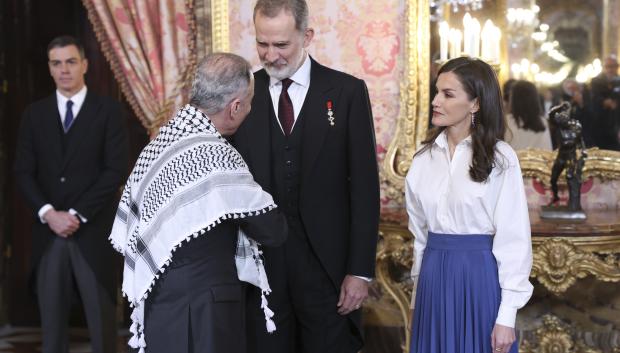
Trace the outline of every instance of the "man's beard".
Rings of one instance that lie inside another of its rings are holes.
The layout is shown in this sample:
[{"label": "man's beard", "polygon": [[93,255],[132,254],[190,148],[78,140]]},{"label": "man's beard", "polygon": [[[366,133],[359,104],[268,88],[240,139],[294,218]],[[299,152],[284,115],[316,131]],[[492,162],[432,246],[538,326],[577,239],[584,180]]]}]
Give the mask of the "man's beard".
[{"label": "man's beard", "polygon": [[[262,62],[263,67],[269,76],[275,79],[280,81],[286,78],[290,78],[297,70],[301,65],[303,63],[305,51],[303,49],[296,61],[296,64],[292,64],[281,59],[279,59],[274,63],[269,62],[265,61]],[[273,65],[277,63],[279,65]]]},{"label": "man's beard", "polygon": [[289,64],[288,63],[284,65],[279,65],[279,68],[271,64],[272,63],[263,62],[263,66],[269,76],[280,81],[293,75],[297,69],[296,67]]}]

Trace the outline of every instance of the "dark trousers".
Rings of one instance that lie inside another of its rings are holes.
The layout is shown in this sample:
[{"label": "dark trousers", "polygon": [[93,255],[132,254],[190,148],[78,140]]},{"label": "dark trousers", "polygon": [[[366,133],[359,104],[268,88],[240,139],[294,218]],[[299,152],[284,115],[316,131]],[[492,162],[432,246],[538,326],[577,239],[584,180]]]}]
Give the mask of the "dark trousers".
[{"label": "dark trousers", "polygon": [[94,353],[109,353],[116,352],[116,333],[115,306],[107,291],[100,285],[74,240],[55,237],[43,255],[38,266],[37,275],[37,291],[41,317],[41,323],[43,334],[42,353],[68,353],[69,349],[68,334],[68,321],[75,289],[76,287],[82,300],[91,340],[92,348]]},{"label": "dark trousers", "polygon": [[[245,309],[243,298],[243,285],[235,278],[229,283],[211,284],[209,274],[222,264],[206,261],[194,261],[180,266],[171,265],[161,276],[146,301],[145,314],[145,329],[146,353],[245,353],[244,321]],[[234,261],[231,253],[229,261]],[[191,241],[186,247],[192,247]]]},{"label": "dark trousers", "polygon": [[259,353],[343,353],[356,352],[360,344],[353,336],[353,325],[348,318],[337,313],[337,306],[340,284],[334,285],[312,249],[298,219],[289,219],[289,237],[283,246],[276,248],[263,248],[265,266],[272,293],[268,296],[269,306],[275,313],[274,319],[277,330],[271,334],[266,332],[264,316],[260,306],[260,292],[253,287],[249,289],[248,308],[248,352]]}]

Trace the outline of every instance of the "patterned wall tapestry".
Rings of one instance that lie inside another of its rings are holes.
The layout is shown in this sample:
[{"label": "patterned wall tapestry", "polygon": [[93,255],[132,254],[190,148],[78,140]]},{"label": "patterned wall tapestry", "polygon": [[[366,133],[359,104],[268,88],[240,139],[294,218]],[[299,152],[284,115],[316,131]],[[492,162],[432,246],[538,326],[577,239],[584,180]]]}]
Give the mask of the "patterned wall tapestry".
[{"label": "patterned wall tapestry", "polygon": [[[309,49],[310,54],[322,64],[351,74],[365,80],[368,86],[374,116],[378,158],[381,164],[394,133],[399,112],[399,103],[400,81],[403,76],[404,8],[405,0],[308,0],[310,12],[310,25],[315,31],[315,37]],[[230,26],[230,50],[248,59],[256,69],[260,67],[256,51],[252,14],[255,0],[229,0]],[[383,197],[382,201],[384,208],[390,202]]]}]

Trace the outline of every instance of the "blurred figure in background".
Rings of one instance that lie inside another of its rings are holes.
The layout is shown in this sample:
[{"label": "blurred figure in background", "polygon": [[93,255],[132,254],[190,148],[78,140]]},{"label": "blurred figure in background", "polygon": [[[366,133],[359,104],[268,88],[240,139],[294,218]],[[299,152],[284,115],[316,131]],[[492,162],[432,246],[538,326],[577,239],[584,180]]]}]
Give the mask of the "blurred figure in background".
[{"label": "blurred figure in background", "polygon": [[571,104],[571,117],[579,121],[582,126],[582,135],[587,148],[592,147],[597,145],[595,139],[595,128],[596,128],[590,93],[585,86],[576,81],[575,79],[569,78],[562,83],[562,101],[565,101]]},{"label": "blurred figure in background", "polygon": [[546,119],[542,116],[543,114],[538,91],[534,84],[528,81],[520,80],[513,83],[509,99],[509,112],[507,116],[507,128],[505,136],[506,141],[516,150],[531,148],[552,150],[551,137]]},{"label": "blurred figure in background", "polygon": [[509,100],[512,88],[512,87],[517,80],[512,78],[511,78],[504,82],[502,86],[502,95],[504,112],[510,112]]},{"label": "blurred figure in background", "polygon": [[17,146],[14,170],[18,184],[26,201],[32,210],[35,221],[32,228],[32,249],[33,273],[40,310],[43,339],[42,353],[69,353],[69,316],[72,305],[79,295],[82,301],[94,353],[116,353],[115,282],[115,258],[107,239],[115,213],[118,189],[125,179],[128,161],[127,141],[120,104],[112,99],[96,95],[84,82],[88,64],[81,42],[71,36],[60,36],[50,41],[47,51],[49,69],[57,90],[44,99],[29,105],[23,113]]},{"label": "blurred figure in background", "polygon": [[549,111],[550,111],[552,107],[560,103],[559,98],[554,94],[554,90],[550,87],[543,87],[545,86],[539,88],[540,98],[543,115],[546,118]]},{"label": "blurred figure in background", "polygon": [[620,146],[618,140],[618,129],[620,117],[619,103],[620,99],[620,78],[617,73],[618,67],[617,57],[610,56],[605,59],[603,67],[603,72],[591,81],[593,108],[596,118],[596,145],[602,149],[620,150]]}]

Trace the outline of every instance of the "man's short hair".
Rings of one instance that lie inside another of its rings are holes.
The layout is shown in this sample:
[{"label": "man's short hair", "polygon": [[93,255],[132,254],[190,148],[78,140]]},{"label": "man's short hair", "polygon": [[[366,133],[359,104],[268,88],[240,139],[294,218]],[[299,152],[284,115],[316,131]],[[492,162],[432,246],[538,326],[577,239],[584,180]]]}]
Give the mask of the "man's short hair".
[{"label": "man's short hair", "polygon": [[59,36],[55,38],[48,44],[47,48],[47,52],[48,56],[52,49],[65,47],[73,45],[77,48],[81,58],[84,59],[85,57],[85,53],[84,48],[80,41],[74,37],[67,35],[62,35],[64,36]]},{"label": "man's short hair", "polygon": [[258,0],[254,8],[253,19],[255,20],[257,15],[259,12],[263,15],[270,18],[274,18],[283,10],[290,12],[295,20],[295,28],[300,32],[305,32],[308,27],[308,21],[309,13],[308,6],[305,0]]},{"label": "man's short hair", "polygon": [[247,90],[252,80],[251,66],[246,60],[237,55],[229,53],[214,53],[206,56],[199,64],[196,71],[192,85],[190,97],[190,103],[204,111],[207,115],[217,113],[225,109],[228,104],[241,93]]}]

